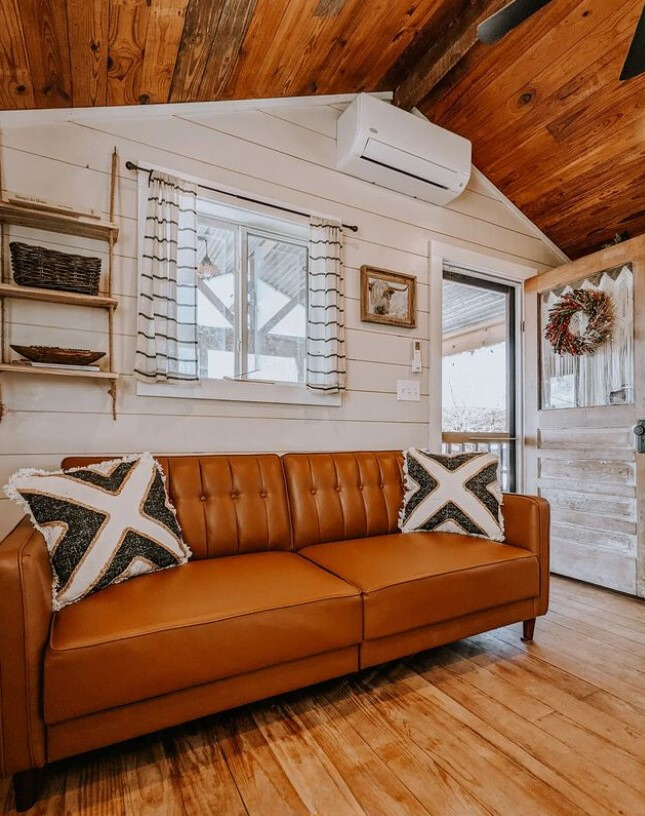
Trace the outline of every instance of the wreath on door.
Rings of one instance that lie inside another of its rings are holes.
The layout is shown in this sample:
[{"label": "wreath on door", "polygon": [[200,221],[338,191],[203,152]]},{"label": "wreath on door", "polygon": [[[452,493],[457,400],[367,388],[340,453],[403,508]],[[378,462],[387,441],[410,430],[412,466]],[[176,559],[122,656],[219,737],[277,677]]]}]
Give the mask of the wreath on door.
[{"label": "wreath on door", "polygon": [[[593,355],[601,345],[611,338],[615,318],[614,305],[610,296],[605,292],[578,288],[564,295],[549,311],[549,319],[545,329],[545,337],[551,344],[556,353],[560,355],[567,354],[574,356]],[[588,320],[587,325],[581,333],[572,332],[569,325],[576,314],[584,315]]]}]

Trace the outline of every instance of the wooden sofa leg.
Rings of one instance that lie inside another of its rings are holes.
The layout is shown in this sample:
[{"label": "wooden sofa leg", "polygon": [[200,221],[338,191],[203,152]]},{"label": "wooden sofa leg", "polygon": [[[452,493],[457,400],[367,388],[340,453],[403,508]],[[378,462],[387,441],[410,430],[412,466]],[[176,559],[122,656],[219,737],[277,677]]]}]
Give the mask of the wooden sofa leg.
[{"label": "wooden sofa leg", "polygon": [[533,641],[536,619],[534,618],[523,621],[523,630],[522,641]]},{"label": "wooden sofa leg", "polygon": [[13,774],[13,783],[16,809],[19,813],[26,811],[33,807],[38,797],[39,779],[39,773],[37,768],[24,771]]}]

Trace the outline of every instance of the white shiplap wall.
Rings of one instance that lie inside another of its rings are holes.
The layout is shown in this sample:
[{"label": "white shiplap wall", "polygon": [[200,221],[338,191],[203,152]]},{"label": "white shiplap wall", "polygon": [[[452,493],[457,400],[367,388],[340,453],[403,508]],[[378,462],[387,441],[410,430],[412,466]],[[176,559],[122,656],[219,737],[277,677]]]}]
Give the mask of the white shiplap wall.
[{"label": "white shiplap wall", "polygon": [[[476,180],[451,207],[442,208],[419,202],[345,176],[334,170],[335,128],[340,106],[322,105],[306,108],[272,108],[208,115],[144,117],[138,112],[116,118],[13,127],[10,121],[3,127],[3,162],[4,189],[107,211],[110,155],[116,145],[121,159],[117,204],[121,235],[117,248],[115,291],[120,301],[115,320],[115,365],[121,376],[117,423],[112,421],[106,387],[90,381],[7,376],[2,379],[6,414],[0,426],[0,485],[19,467],[55,467],[64,455],[150,450],[160,453],[189,452],[381,448],[425,443],[428,433],[428,243],[433,238],[544,270],[560,262],[548,244],[535,235],[487,186]],[[136,179],[123,166],[126,159],[160,166],[291,206],[334,216],[359,226],[359,232],[346,235],[348,390],[341,407],[297,406],[136,396],[132,374],[135,341],[137,224]],[[97,349],[106,347],[104,312],[14,301],[9,306],[12,323],[12,343],[48,343]],[[359,322],[359,268],[366,263],[418,276],[418,326],[413,331]],[[424,364],[421,402],[396,402],[396,379],[408,377],[411,339],[421,338]],[[103,254],[102,244],[12,227],[11,236],[66,250],[75,248]],[[0,501],[0,536],[9,530],[21,514],[4,497]]]}]

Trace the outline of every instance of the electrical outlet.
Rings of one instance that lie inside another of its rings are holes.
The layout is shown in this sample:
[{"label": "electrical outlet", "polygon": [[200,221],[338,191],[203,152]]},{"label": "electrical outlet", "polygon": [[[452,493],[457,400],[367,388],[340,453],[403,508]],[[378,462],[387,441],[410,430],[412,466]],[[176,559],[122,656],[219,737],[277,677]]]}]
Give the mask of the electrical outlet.
[{"label": "electrical outlet", "polygon": [[402,401],[420,401],[420,385],[419,381],[407,380],[397,380],[397,400]]}]

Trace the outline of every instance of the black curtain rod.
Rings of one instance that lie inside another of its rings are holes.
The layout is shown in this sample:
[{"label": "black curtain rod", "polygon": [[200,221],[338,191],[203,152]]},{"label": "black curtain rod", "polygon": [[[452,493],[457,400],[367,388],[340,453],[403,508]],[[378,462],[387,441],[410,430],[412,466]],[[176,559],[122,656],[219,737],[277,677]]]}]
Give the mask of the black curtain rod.
[{"label": "black curtain rod", "polygon": [[[201,184],[197,185],[202,189],[232,197],[240,200],[265,206],[277,210],[304,217],[310,217],[310,214],[305,212],[270,203],[257,199],[238,194],[236,194],[220,189]],[[153,169],[140,166],[131,161],[125,161],[125,169],[146,172],[151,175],[154,171]],[[341,224],[342,228],[354,232],[358,232],[358,226],[352,225]]]}]

